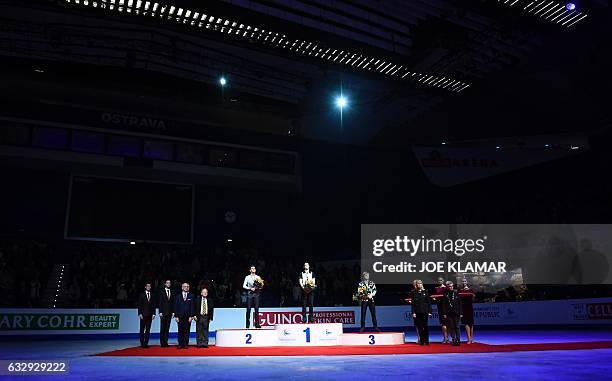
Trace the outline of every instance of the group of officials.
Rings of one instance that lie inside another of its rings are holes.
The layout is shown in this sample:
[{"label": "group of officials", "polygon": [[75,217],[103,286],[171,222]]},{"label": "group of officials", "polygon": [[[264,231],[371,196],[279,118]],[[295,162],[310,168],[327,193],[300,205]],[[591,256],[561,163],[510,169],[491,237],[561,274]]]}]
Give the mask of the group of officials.
[{"label": "group of officials", "polygon": [[148,348],[151,325],[156,316],[156,310],[159,310],[160,326],[160,347],[168,347],[168,339],[171,322],[174,317],[178,327],[178,349],[186,349],[189,344],[190,329],[192,321],[196,321],[196,335],[197,347],[208,348],[209,326],[214,317],[214,301],[208,297],[208,288],[202,288],[199,296],[195,297],[190,291],[190,285],[182,282],[181,291],[177,294],[171,288],[172,281],[166,280],[163,288],[159,294],[154,296],[151,291],[151,283],[145,284],[145,291],[138,297],[138,314],[140,321],[140,343],[142,348]]},{"label": "group of officials", "polygon": [[[450,343],[455,346],[460,346],[460,323],[463,323],[466,329],[468,345],[473,343],[473,329],[474,325],[473,306],[474,292],[469,287],[465,278],[460,290],[455,289],[453,282],[449,281],[445,282],[441,277],[434,293],[431,297],[425,289],[421,280],[415,280],[413,283],[414,288],[407,299],[412,308],[412,317],[416,328],[418,343],[421,345],[429,345],[429,337],[428,320],[432,313],[432,302],[437,304],[439,322],[441,326],[443,334],[443,343],[447,344]],[[452,341],[448,341],[450,336]]]}]

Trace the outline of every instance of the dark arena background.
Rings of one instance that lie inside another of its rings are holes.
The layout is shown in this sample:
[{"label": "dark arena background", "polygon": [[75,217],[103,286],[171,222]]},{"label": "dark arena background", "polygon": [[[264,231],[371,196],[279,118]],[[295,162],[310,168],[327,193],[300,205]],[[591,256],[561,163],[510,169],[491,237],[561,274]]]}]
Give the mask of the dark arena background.
[{"label": "dark arena background", "polygon": [[[137,379],[268,380],[607,380],[612,373],[612,233],[611,7],[608,0],[163,0],[0,0],[0,379],[133,380]],[[409,270],[409,263],[437,254],[420,273]],[[484,250],[461,256],[472,240]],[[437,240],[453,248],[415,246]]]}]

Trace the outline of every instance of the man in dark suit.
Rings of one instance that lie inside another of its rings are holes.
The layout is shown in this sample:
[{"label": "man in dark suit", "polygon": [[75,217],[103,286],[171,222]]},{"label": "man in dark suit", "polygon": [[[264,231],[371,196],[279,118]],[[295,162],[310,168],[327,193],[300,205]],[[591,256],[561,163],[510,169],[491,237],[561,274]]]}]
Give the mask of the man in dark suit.
[{"label": "man in dark suit", "polygon": [[462,315],[462,303],[457,291],[454,288],[452,281],[446,281],[446,291],[445,289],[442,299],[442,311],[443,317],[446,321],[449,332],[452,338],[452,345],[456,346],[460,346],[460,333],[459,326]]},{"label": "man in dark suit", "polygon": [[159,295],[158,303],[160,322],[160,343],[161,347],[168,347],[168,339],[172,316],[174,311],[175,297],[175,293],[171,289],[172,280],[166,280],[164,287],[161,291]]},{"label": "man in dark suit", "polygon": [[140,342],[142,348],[148,348],[149,339],[152,320],[155,318],[155,302],[151,290],[151,283],[146,283],[144,292],[139,295],[138,302],[138,314],[140,321]]},{"label": "man in dark suit", "polygon": [[194,313],[194,297],[189,291],[190,286],[186,282],[181,285],[181,293],[175,297],[175,304],[174,313],[175,319],[178,325],[178,349],[187,349],[189,344],[190,328]]},{"label": "man in dark suit", "polygon": [[194,320],[196,320],[196,331],[197,347],[201,347],[208,348],[209,330],[209,325],[214,316],[214,303],[212,299],[208,297],[208,291],[206,288],[202,288],[200,296],[195,299],[195,313]]}]

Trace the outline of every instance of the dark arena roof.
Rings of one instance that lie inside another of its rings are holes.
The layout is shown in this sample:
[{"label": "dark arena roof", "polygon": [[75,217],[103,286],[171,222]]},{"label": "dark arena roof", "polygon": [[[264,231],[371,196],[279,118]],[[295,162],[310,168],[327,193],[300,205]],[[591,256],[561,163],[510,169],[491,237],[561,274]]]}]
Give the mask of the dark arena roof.
[{"label": "dark arena roof", "polygon": [[[309,229],[329,240],[335,231],[354,243],[361,223],[419,221],[518,222],[607,221],[610,204],[594,206],[591,201],[605,198],[611,184],[603,174],[609,166],[610,122],[610,7],[606,0],[581,0],[570,4],[556,0],[380,0],[303,1],[237,0],[218,1],[64,0],[0,0],[0,82],[1,157],[9,186],[3,200],[13,216],[8,229],[66,232],[66,206],[72,179],[78,175],[196,184],[209,198],[195,197],[195,223],[225,233],[218,223],[227,210],[239,211],[239,221],[274,227],[294,238]],[[45,197],[13,203],[42,182],[47,184]],[[48,220],[27,221],[24,210],[48,212]],[[243,225],[240,234],[255,234]]]},{"label": "dark arena roof", "polygon": [[[425,140],[459,139],[601,129],[609,120],[601,96],[611,84],[603,69],[610,64],[608,6],[604,0],[581,1],[577,9],[570,11],[560,1],[474,1],[417,0],[413,1],[169,1],[104,0],[2,1],[3,95],[13,101],[18,97],[39,103],[149,115],[191,121],[224,129],[360,145],[376,144],[397,146]],[[341,123],[332,100],[341,92],[351,101]],[[222,95],[217,82],[224,76],[228,82]],[[236,140],[249,140],[239,132]]]}]

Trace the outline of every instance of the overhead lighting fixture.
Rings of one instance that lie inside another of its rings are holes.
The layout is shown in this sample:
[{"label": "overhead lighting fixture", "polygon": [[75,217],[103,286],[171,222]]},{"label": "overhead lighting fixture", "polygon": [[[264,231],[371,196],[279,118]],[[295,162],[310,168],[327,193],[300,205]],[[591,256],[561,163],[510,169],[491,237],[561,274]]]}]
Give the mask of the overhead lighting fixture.
[{"label": "overhead lighting fixture", "polygon": [[557,0],[497,0],[497,2],[505,6],[520,8],[530,16],[534,16],[545,22],[556,24],[564,27],[569,28],[584,20],[589,14],[577,10],[576,4],[572,2],[561,2]]},{"label": "overhead lighting fixture", "polygon": [[[219,18],[212,15],[205,15],[199,17],[200,13],[194,10],[179,8],[172,5],[160,5],[157,1],[152,7],[142,6],[142,2],[120,2],[121,7],[117,8],[114,1],[100,1],[64,0],[64,2],[75,6],[95,8],[93,4],[97,4],[96,8],[111,11],[124,10],[128,13],[136,14],[142,17],[153,17],[205,29],[254,41],[260,44],[297,53],[304,54],[317,59],[336,62],[334,63],[363,71],[374,72],[388,78],[404,79],[417,82],[428,87],[438,88],[453,92],[460,92],[468,88],[470,84],[461,80],[455,80],[457,84],[450,86],[444,86],[443,78],[451,78],[448,74],[419,73],[419,78],[414,78],[414,74],[405,67],[384,58],[372,57],[356,51],[345,51],[336,49],[329,53],[330,49],[318,42],[289,38],[287,35],[247,25],[234,20]],[[328,49],[322,54],[318,55],[323,49]],[[240,29],[236,29],[234,25],[240,25]],[[167,7],[170,12],[164,15]],[[157,11],[161,6],[161,12]],[[246,30],[241,34],[237,33]]]},{"label": "overhead lighting fixture", "polygon": [[227,83],[227,81],[225,77],[221,77],[219,80],[219,83],[222,87],[226,85]]}]

